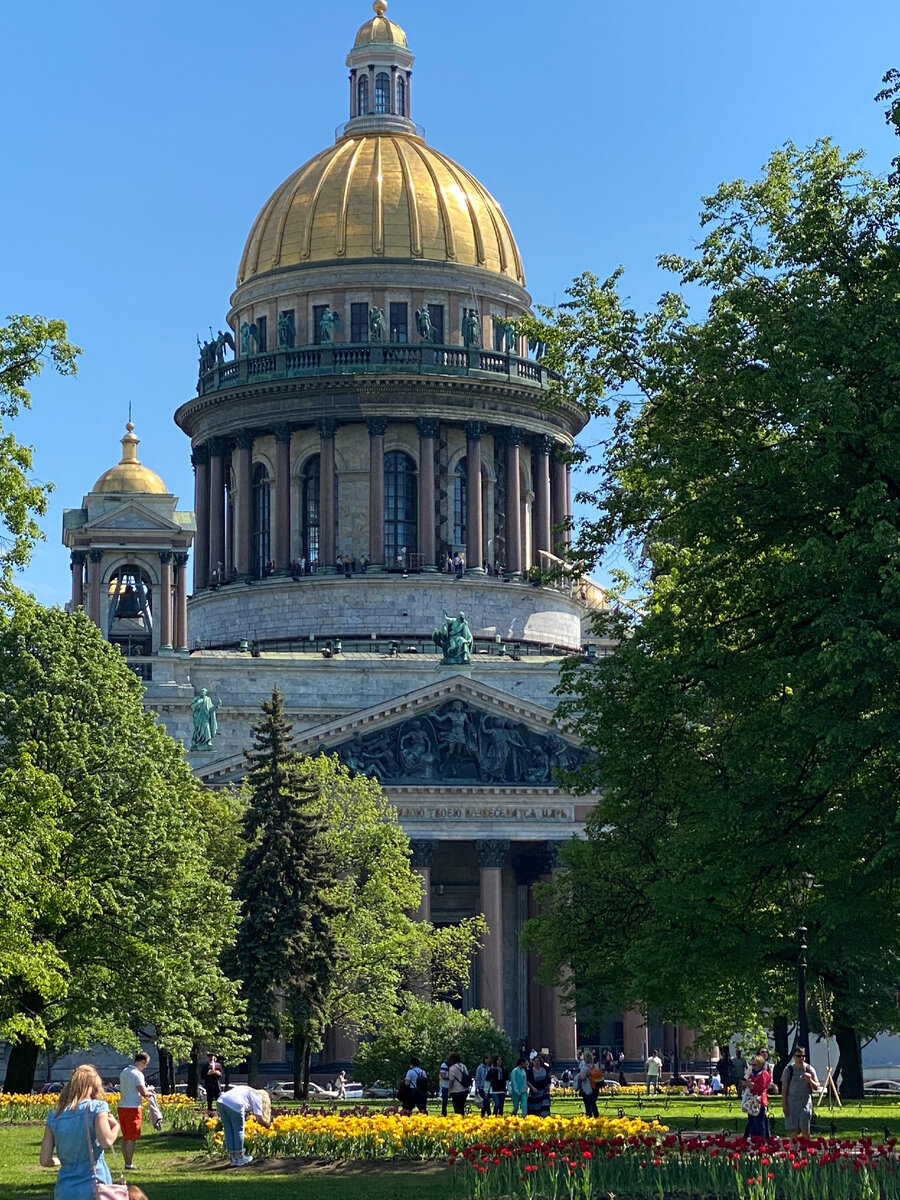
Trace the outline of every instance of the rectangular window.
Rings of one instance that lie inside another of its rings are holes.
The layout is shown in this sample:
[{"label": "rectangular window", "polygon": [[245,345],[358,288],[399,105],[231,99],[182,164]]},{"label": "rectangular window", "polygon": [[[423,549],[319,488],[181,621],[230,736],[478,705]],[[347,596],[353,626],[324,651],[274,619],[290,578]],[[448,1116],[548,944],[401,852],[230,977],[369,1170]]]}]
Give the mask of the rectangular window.
[{"label": "rectangular window", "polygon": [[397,303],[391,302],[389,307],[390,325],[390,341],[397,343],[406,343],[408,339],[408,305],[404,303]]},{"label": "rectangular window", "polygon": [[261,353],[267,351],[267,316],[260,316],[256,318],[257,334],[257,351]]},{"label": "rectangular window", "polygon": [[433,304],[428,304],[428,311],[432,329],[432,340],[435,344],[444,345],[444,309],[443,305]]},{"label": "rectangular window", "polygon": [[351,303],[351,331],[350,342],[355,343],[365,343],[369,341],[369,303]]},{"label": "rectangular window", "polygon": [[321,323],[322,317],[329,304],[313,305],[313,318],[314,344],[321,344],[322,340]]}]

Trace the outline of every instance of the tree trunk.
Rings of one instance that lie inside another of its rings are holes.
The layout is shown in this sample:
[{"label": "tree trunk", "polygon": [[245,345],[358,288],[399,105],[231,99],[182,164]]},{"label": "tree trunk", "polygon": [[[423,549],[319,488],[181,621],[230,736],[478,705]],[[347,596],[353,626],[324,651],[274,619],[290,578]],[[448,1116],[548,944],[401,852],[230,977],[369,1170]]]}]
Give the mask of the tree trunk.
[{"label": "tree trunk", "polygon": [[311,1041],[307,1038],[305,1044],[303,1067],[303,1095],[304,1099],[308,1099],[310,1077],[311,1055]]},{"label": "tree trunk", "polygon": [[11,1047],[7,1068],[5,1082],[5,1092],[10,1093],[30,1093],[34,1085],[36,1069],[40,1052],[40,1048],[35,1043],[22,1040]]},{"label": "tree trunk", "polygon": [[841,1095],[843,1099],[864,1099],[864,1091],[860,1043],[855,1029],[846,1026],[836,1025],[834,1034],[839,1050],[842,1074],[841,1081]]},{"label": "tree trunk", "polygon": [[788,1018],[783,1015],[777,1015],[773,1021],[773,1033],[775,1045],[776,1061],[773,1073],[773,1082],[780,1087],[781,1078],[789,1058],[788,1035]]},{"label": "tree trunk", "polygon": [[161,1048],[158,1050],[159,1062],[160,1092],[164,1095],[173,1093],[175,1089],[174,1084],[174,1079],[173,1062],[171,1054],[167,1051]]},{"label": "tree trunk", "polygon": [[198,1094],[199,1074],[199,1049],[195,1044],[192,1048],[188,1068],[187,1095],[192,1098],[196,1099]]},{"label": "tree trunk", "polygon": [[308,1095],[308,1087],[304,1077],[304,1070],[308,1040],[302,1030],[295,1025],[293,1037],[292,1066],[293,1092],[295,1099],[305,1099]]}]

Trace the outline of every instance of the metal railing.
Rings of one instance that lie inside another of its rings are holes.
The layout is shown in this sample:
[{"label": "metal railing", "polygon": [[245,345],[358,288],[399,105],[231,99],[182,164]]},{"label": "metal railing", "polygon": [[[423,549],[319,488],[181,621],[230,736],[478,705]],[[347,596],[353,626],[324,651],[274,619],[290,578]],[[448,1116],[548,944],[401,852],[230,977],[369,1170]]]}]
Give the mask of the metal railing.
[{"label": "metal railing", "polygon": [[556,376],[540,363],[511,354],[482,348],[422,343],[329,343],[302,347],[280,347],[276,350],[243,356],[218,365],[200,376],[197,387],[198,394],[205,395],[259,381],[348,374],[389,373],[499,377],[546,391]]}]

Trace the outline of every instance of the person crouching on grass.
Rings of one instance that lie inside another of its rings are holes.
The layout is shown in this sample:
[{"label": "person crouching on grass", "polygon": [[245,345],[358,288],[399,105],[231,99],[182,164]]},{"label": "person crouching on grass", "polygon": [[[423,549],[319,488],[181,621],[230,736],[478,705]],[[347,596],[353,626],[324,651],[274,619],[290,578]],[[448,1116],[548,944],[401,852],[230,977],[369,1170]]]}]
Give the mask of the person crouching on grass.
[{"label": "person crouching on grass", "polygon": [[217,1112],[223,1127],[226,1151],[228,1152],[231,1166],[236,1167],[245,1166],[253,1161],[253,1156],[244,1154],[245,1123],[247,1115],[253,1115],[259,1124],[267,1128],[272,1124],[271,1100],[268,1092],[243,1085],[237,1085],[222,1094],[217,1103]]}]

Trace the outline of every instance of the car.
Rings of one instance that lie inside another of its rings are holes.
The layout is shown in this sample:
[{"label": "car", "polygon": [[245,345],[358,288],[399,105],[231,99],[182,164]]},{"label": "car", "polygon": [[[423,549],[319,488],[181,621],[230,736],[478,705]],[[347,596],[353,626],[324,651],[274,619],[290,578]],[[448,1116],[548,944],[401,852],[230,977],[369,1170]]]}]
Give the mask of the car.
[{"label": "car", "polygon": [[[184,1094],[186,1095],[188,1090],[188,1083],[177,1083],[174,1089],[175,1093]],[[197,1087],[197,1099],[200,1100],[205,1101],[207,1096],[206,1090],[202,1085],[198,1084]]]},{"label": "car", "polygon": [[55,1095],[60,1093],[64,1084],[60,1082],[49,1082],[33,1090],[33,1094],[51,1095]]},{"label": "car", "polygon": [[880,1095],[878,1094],[900,1095],[900,1081],[889,1079],[880,1079],[864,1081],[864,1090],[865,1094]]},{"label": "car", "polygon": [[[276,1081],[265,1086],[271,1098],[282,1100],[294,1100],[294,1086],[292,1081]],[[310,1100],[317,1100],[336,1099],[340,1098],[338,1091],[332,1087],[327,1088],[310,1081],[308,1088],[308,1096]]]},{"label": "car", "polygon": [[363,1088],[362,1094],[364,1098],[370,1098],[387,1099],[394,1098],[396,1094],[396,1089],[384,1082],[379,1080],[369,1087]]}]

